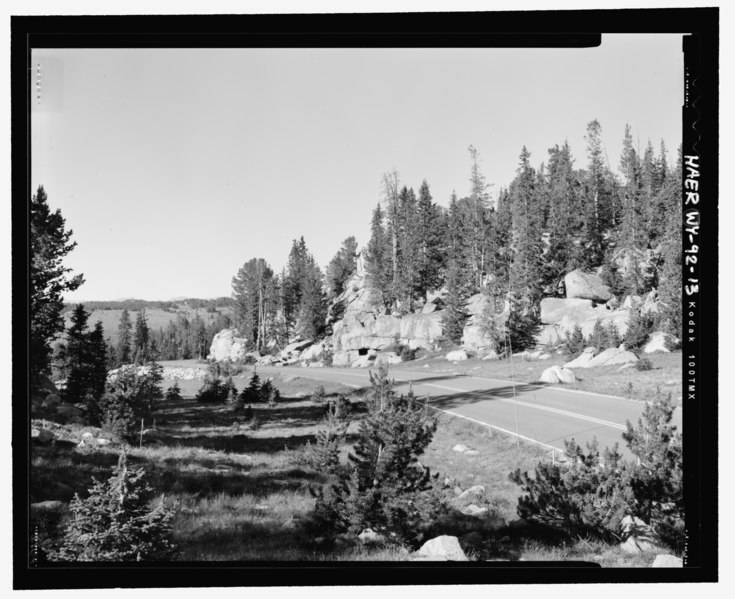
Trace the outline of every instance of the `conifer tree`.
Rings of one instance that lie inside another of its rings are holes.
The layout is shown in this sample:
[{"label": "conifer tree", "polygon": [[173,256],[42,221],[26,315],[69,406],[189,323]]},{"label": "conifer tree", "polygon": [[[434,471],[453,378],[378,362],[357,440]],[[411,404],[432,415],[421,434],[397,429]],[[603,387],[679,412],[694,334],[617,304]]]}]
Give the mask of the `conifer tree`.
[{"label": "conifer tree", "polygon": [[[233,297],[235,301],[235,323],[240,333],[259,350],[265,347],[268,332],[267,327],[269,316],[267,311],[268,301],[268,294],[272,287],[268,284],[275,274],[263,258],[253,258],[244,264],[232,280]],[[287,294],[289,299],[284,306],[284,311],[292,321],[295,317],[291,311],[297,309],[299,303],[294,303],[297,296],[300,301],[300,289],[291,288]],[[290,276],[288,283],[289,287],[293,284],[293,280]]]},{"label": "conifer tree", "polygon": [[510,195],[513,223],[513,258],[511,263],[510,284],[513,293],[529,305],[536,304],[540,298],[543,278],[542,271],[542,259],[543,245],[540,236],[540,208],[536,191],[536,177],[529,161],[530,155],[524,145],[522,150],[516,178],[511,186]]},{"label": "conifer tree", "polygon": [[340,295],[344,290],[347,280],[355,273],[357,265],[357,242],[354,236],[350,236],[344,240],[338,252],[331,261],[327,269],[327,276],[328,295],[331,300]]},{"label": "conifer tree", "polygon": [[433,291],[441,286],[444,261],[442,249],[444,234],[444,224],[440,208],[433,203],[428,183],[425,179],[420,187],[416,212],[417,264],[414,290],[417,297],[424,297],[428,291]]},{"label": "conifer tree", "polygon": [[67,378],[66,385],[63,393],[67,401],[74,402],[82,401],[90,389],[90,372],[91,354],[89,344],[88,319],[89,314],[84,308],[84,304],[78,304],[73,311],[71,318],[71,324],[66,334],[66,342],[62,353],[64,361],[63,368]]},{"label": "conifer tree", "polygon": [[467,301],[470,296],[468,285],[469,276],[466,270],[462,268],[457,260],[452,259],[449,264],[446,279],[448,293],[445,302],[445,308],[443,320],[443,327],[446,334],[453,343],[461,343],[464,327],[468,317],[467,306]]},{"label": "conifer tree", "polygon": [[437,424],[426,405],[416,399],[412,394],[397,396],[393,390],[393,382],[389,380],[386,367],[381,367],[376,375],[369,375],[373,388],[368,398],[368,416],[359,424],[358,437],[346,468],[328,483],[317,496],[315,515],[334,531],[348,530],[356,534],[368,527],[382,534],[394,534],[398,541],[416,544],[422,539],[424,533],[445,508],[429,469],[419,463],[418,459],[432,440]]},{"label": "conifer tree", "polygon": [[131,362],[132,330],[132,324],[130,321],[129,313],[127,309],[123,309],[118,327],[118,342],[116,350],[117,354],[117,365],[127,364]]},{"label": "conifer tree", "polygon": [[63,307],[63,292],[77,290],[84,282],[83,275],[70,276],[71,269],[63,265],[63,260],[76,246],[76,242],[71,241],[72,231],[65,228],[66,223],[59,210],[52,212],[48,204],[48,199],[43,186],[39,186],[36,194],[32,196],[30,204],[30,269],[29,286],[30,320],[29,355],[29,367],[32,385],[38,384],[41,375],[50,373],[52,350],[51,344],[55,337],[64,330],[64,320],[61,314]]},{"label": "conifer tree", "polygon": [[149,329],[147,323],[145,308],[141,307],[137,314],[135,323],[133,345],[132,351],[135,364],[143,364],[148,360],[149,342]]},{"label": "conifer tree", "polygon": [[89,334],[89,340],[90,378],[90,391],[94,398],[98,399],[101,398],[105,391],[108,367],[108,348],[104,338],[104,333],[103,326],[101,321],[97,321],[94,328]]},{"label": "conifer tree", "polygon": [[371,237],[367,247],[365,256],[366,278],[366,284],[371,288],[379,290],[383,293],[383,297],[387,300],[392,279],[390,260],[390,245],[386,229],[384,225],[384,214],[379,204],[373,212],[371,226]]},{"label": "conifer tree", "polygon": [[70,504],[71,518],[68,522],[60,549],[51,556],[53,561],[76,562],[170,561],[176,554],[176,547],[173,541],[172,523],[174,511],[164,505],[163,498],[152,510],[149,504],[154,494],[152,487],[144,479],[144,469],[132,469],[128,467],[126,454],[122,453],[110,479],[104,483],[94,479],[87,498],[83,499],[76,495]]}]

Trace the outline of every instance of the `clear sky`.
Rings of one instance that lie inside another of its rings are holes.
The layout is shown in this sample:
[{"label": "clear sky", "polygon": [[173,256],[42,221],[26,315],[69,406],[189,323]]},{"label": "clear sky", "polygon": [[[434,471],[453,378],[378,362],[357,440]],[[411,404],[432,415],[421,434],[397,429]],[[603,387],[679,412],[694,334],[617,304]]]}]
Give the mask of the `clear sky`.
[{"label": "clear sky", "polygon": [[682,70],[681,36],[670,35],[605,35],[602,47],[590,49],[312,49],[45,50],[33,52],[33,65],[41,64],[42,100],[32,108],[32,189],[43,183],[52,208],[60,208],[79,245],[65,262],[88,281],[66,301],[125,298],[160,299],[230,295],[232,277],[247,259],[263,256],[277,272],[285,265],[292,240],[302,235],[320,265],[325,266],[347,236],[354,235],[362,246],[368,241],[371,212],[379,200],[381,173],[396,167],[403,183],[416,189],[426,177],[434,199],[445,206],[454,188],[461,197],[469,192],[469,144],[476,146],[493,196],[512,181],[522,145],[528,146],[534,167],[547,160],[547,149],[568,139],[579,167],[586,165],[584,128],[591,119],[599,119],[610,164],[617,171],[624,126],[629,122],[642,150],[650,138],[656,149],[663,138],[673,163],[681,136]]}]

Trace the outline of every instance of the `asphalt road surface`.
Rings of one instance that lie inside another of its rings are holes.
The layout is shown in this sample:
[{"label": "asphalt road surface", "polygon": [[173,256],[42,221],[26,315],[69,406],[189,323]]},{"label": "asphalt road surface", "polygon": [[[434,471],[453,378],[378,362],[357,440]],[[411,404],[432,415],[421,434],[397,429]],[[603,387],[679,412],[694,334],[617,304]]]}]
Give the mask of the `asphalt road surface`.
[{"label": "asphalt road surface", "polygon": [[[571,390],[558,386],[537,385],[486,378],[422,371],[418,370],[395,370],[390,375],[396,382],[396,391],[407,392],[410,383],[415,394],[420,397],[429,396],[429,405],[459,417],[488,425],[505,432],[563,452],[565,439],[573,439],[582,446],[596,438],[601,448],[619,443],[619,450],[626,457],[631,457],[621,435],[628,420],[635,424],[646,406],[642,401]],[[273,375],[278,373],[340,383],[355,388],[370,387],[368,369],[331,368],[272,367],[257,366],[260,374]],[[674,415],[675,424],[682,430],[682,410],[677,408]]]}]

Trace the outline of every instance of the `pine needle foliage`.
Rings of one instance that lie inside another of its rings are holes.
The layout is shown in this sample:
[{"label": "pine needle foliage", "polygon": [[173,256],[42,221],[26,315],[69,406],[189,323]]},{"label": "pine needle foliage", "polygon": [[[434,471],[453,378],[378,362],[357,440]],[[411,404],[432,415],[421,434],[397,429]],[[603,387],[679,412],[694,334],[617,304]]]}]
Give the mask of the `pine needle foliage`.
[{"label": "pine needle foliage", "polygon": [[55,561],[86,562],[168,561],[176,555],[176,547],[172,539],[172,522],[175,510],[165,506],[163,499],[153,508],[149,505],[154,493],[144,478],[144,469],[129,469],[125,453],[122,453],[109,481],[103,482],[94,479],[87,498],[82,500],[77,494],[70,504],[71,518],[67,525],[61,546],[50,558]]},{"label": "pine needle foliage", "polygon": [[650,525],[660,537],[677,551],[683,551],[685,541],[682,463],[682,438],[672,421],[675,407],[670,399],[659,394],[646,407],[636,426],[628,422],[623,438],[637,460],[633,462],[623,460],[616,447],[602,451],[602,462],[596,441],[588,445],[586,453],[573,441],[565,442],[568,465],[551,464],[547,462],[538,463],[533,475],[517,470],[510,475],[511,480],[521,486],[523,493],[518,502],[518,514],[522,518],[564,531],[571,535],[593,535],[609,542],[619,541],[621,519],[627,515],[638,517]]},{"label": "pine needle foliage", "polygon": [[368,528],[402,542],[415,545],[420,542],[428,528],[445,509],[442,498],[435,484],[436,478],[418,459],[431,441],[437,425],[436,419],[429,413],[427,404],[418,400],[412,393],[397,396],[393,388],[394,382],[388,378],[388,367],[382,366],[376,374],[370,373],[372,389],[367,398],[368,416],[360,423],[357,442],[348,457],[348,462],[318,493],[315,511],[316,518],[327,528],[337,532],[346,531],[356,534]]}]

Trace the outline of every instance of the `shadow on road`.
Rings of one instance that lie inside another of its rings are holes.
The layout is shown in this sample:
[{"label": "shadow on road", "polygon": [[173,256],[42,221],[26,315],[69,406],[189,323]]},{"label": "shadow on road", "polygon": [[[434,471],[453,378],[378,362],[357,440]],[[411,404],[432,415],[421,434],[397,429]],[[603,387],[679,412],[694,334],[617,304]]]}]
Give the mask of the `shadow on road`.
[{"label": "shadow on road", "polygon": [[526,384],[518,384],[481,390],[459,392],[451,394],[431,395],[429,401],[430,405],[438,408],[447,409],[471,403],[476,403],[481,401],[503,399],[511,399],[515,396],[530,392],[537,391],[543,386]]}]

